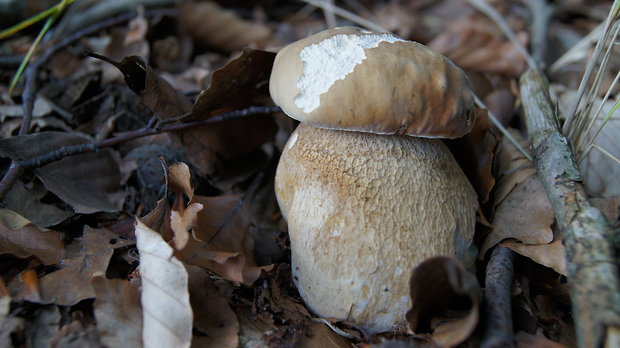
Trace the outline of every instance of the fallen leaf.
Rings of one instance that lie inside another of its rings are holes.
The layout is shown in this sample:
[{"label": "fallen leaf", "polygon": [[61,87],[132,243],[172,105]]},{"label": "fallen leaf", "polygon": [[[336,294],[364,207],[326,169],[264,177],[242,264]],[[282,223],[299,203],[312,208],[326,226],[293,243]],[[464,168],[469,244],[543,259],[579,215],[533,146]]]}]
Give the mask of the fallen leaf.
[{"label": "fallen leaf", "polygon": [[[509,40],[503,38],[494,23],[480,14],[475,14],[462,17],[451,22],[447,29],[432,40],[428,45],[432,49],[446,56],[463,69],[469,69],[483,72],[504,74],[518,77],[524,70],[526,66],[523,56]],[[525,44],[527,40],[527,33],[518,31],[517,36],[521,42]]]},{"label": "fallen leaf", "polygon": [[23,258],[33,255],[40,259],[45,265],[60,264],[64,256],[64,245],[57,231],[41,229],[22,216],[10,210],[4,209],[0,209],[0,254],[9,254]]},{"label": "fallen leaf", "polygon": [[[174,132],[175,138],[185,149],[191,161],[199,170],[201,174],[211,174],[223,171],[221,167],[230,161],[255,152],[264,143],[273,139],[277,131],[275,121],[268,115],[254,115],[250,117],[232,119],[197,127],[181,132]],[[244,50],[240,56],[232,60],[222,68],[213,73],[210,87],[201,92],[191,111],[190,119],[196,120],[209,118],[226,112],[251,106],[271,105],[271,100],[268,96],[268,82],[275,54],[271,52],[256,50]]]},{"label": "fallen leaf", "polygon": [[180,17],[179,21],[186,32],[193,37],[194,41],[202,45],[208,45],[216,49],[230,52],[238,50],[250,45],[256,45],[260,46],[264,45],[271,36],[271,30],[267,25],[254,21],[250,21],[242,19],[234,12],[223,8],[215,2],[209,1],[202,2],[184,2],[179,5],[180,13]]},{"label": "fallen leaf", "polygon": [[410,281],[412,307],[407,314],[407,319],[412,330],[417,334],[430,334],[435,343],[443,347],[450,347],[458,345],[467,339],[475,329],[479,319],[479,309],[482,293],[475,276],[464,269],[460,262],[453,258],[442,256],[437,256],[426,260],[414,269]]},{"label": "fallen leaf", "polygon": [[247,212],[247,201],[243,195],[224,195],[215,197],[194,196],[189,204],[199,203],[205,208],[197,214],[198,221],[193,231],[194,238],[190,238],[185,248],[178,251],[179,257],[186,263],[203,267],[211,270],[230,280],[250,285],[258,278],[263,270],[267,271],[271,269],[273,265],[265,266],[257,266],[253,253],[254,243],[253,239],[249,232],[250,222]]},{"label": "fallen leaf", "polygon": [[[496,151],[495,160],[496,158],[496,168],[495,172],[497,181],[495,187],[493,201],[495,206],[502,202],[509,193],[513,190],[515,186],[527,179],[529,177],[536,174],[536,170],[534,166],[517,148],[507,137],[502,137]],[[526,140],[521,136],[517,130],[510,128],[507,130],[525,150],[529,146]]]},{"label": "fallen leaf", "polygon": [[[72,206],[76,213],[88,214],[102,211],[111,212],[118,211],[124,195],[120,191],[120,172],[117,164],[110,150],[105,149],[95,153],[87,153],[68,157],[35,169],[35,173],[41,180],[47,189]],[[29,159],[59,149],[63,146],[67,146],[92,143],[91,138],[75,133],[44,132],[33,134],[13,137],[0,140],[0,155],[19,161]]]},{"label": "fallen leaf", "polygon": [[85,226],[83,236],[77,240],[79,249],[65,259],[60,270],[45,275],[40,278],[41,303],[55,303],[59,305],[73,305],[85,299],[94,298],[96,294],[91,282],[93,276],[105,274],[109,262],[115,249],[133,244],[133,242],[125,241],[106,229],[95,229]]},{"label": "fallen leaf", "polygon": [[170,225],[171,229],[174,234],[173,241],[174,249],[179,250],[184,249],[190,239],[190,232],[195,226],[197,222],[197,214],[203,209],[203,205],[198,203],[192,203],[181,211],[172,210],[171,212]]},{"label": "fallen leaf", "polygon": [[456,139],[449,139],[445,142],[478,194],[479,201],[485,203],[489,198],[489,194],[494,185],[495,181],[492,174],[492,165],[495,149],[498,142],[495,136],[490,132],[488,116],[485,109],[477,109],[477,117],[475,125],[472,131],[463,137]]},{"label": "fallen leaf", "polygon": [[229,299],[218,291],[217,287],[213,283],[206,270],[195,266],[186,266],[189,277],[189,285],[190,300],[194,316],[194,327],[201,335],[194,335],[192,341],[192,346],[197,347],[232,348],[238,347],[239,343],[239,323],[235,314],[230,307],[228,303]]},{"label": "fallen leaf", "polygon": [[547,244],[552,242],[554,238],[554,234],[551,227],[555,220],[553,211],[541,181],[536,174],[529,177],[515,187],[496,208],[492,223],[494,227],[492,231],[486,238],[481,249],[482,254],[501,241],[505,239],[516,239],[521,242],[527,244]]},{"label": "fallen leaf", "polygon": [[107,279],[102,276],[97,276],[92,278],[91,282],[96,294],[94,305],[94,314],[97,321],[97,331],[102,344],[108,347],[129,348],[142,348],[142,310],[140,302],[140,295],[130,284],[128,280],[114,279]]},{"label": "fallen leaf", "polygon": [[544,337],[529,334],[523,331],[519,331],[515,336],[517,348],[566,348],[566,346],[548,339]]},{"label": "fallen leaf", "polygon": [[501,246],[507,247],[520,254],[531,259],[535,262],[544,266],[551,268],[558,273],[563,275],[567,275],[565,251],[561,238],[557,238],[550,243],[546,244],[533,245],[527,244],[514,240],[505,240],[498,244]]},{"label": "fallen leaf", "polygon": [[[40,202],[43,195],[36,192],[32,189],[28,189],[21,181],[16,181],[1,201],[5,207],[21,215],[29,220],[34,224],[41,227],[46,227],[55,225],[74,215],[73,212],[60,209],[53,205]],[[48,190],[43,190],[44,195]]]},{"label": "fallen leaf", "polygon": [[189,347],[192,339],[192,328],[193,314],[190,304],[188,288],[188,274],[182,263],[173,254],[173,249],[162,239],[161,235],[149,228],[138,219],[135,228],[138,248],[140,255],[140,271],[142,282],[141,302],[143,310],[143,329],[142,336],[144,347]]},{"label": "fallen leaf", "polygon": [[191,185],[191,175],[188,165],[181,162],[168,166],[169,183],[171,187],[174,191],[181,192],[191,200],[194,194],[194,191]]}]

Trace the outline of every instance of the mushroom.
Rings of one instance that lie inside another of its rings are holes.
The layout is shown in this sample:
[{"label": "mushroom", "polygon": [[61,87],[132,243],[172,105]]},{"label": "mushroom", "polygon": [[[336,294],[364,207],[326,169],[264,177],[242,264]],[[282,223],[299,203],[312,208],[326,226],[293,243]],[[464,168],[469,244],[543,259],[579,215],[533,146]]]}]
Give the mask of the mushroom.
[{"label": "mushroom", "polygon": [[284,47],[276,56],[270,80],[270,95],[289,117],[302,121],[286,143],[276,172],[275,191],[283,216],[287,220],[291,244],[293,280],[307,305],[318,316],[349,320],[373,332],[406,328],[405,314],[410,304],[408,285],[409,273],[415,266],[431,256],[444,255],[465,259],[472,244],[477,206],[476,193],[442,140],[434,138],[456,138],[470,132],[475,118],[472,95],[466,75],[448,59],[417,43],[401,39],[391,34],[371,32],[351,27],[343,27],[324,31]]}]

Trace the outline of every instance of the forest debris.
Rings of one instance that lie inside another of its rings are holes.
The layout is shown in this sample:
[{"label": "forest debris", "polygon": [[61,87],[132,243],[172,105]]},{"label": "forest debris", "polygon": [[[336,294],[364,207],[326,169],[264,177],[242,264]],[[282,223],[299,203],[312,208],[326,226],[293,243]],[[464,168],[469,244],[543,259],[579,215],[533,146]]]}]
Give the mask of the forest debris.
[{"label": "forest debris", "polygon": [[[620,113],[612,112],[616,101],[614,100],[607,100],[604,104],[601,98],[596,98],[591,107],[593,113],[600,108],[601,110],[599,117],[593,124],[593,126],[583,138],[585,144],[589,143],[603,123],[603,121],[608,115],[612,115],[593,142],[596,147],[589,149],[585,145],[580,148],[585,152],[578,154],[579,158],[578,164],[585,181],[584,184],[589,195],[596,197],[603,197],[608,198],[616,195],[620,195],[620,164],[610,156],[620,159],[620,143],[618,140],[618,134],[620,134]],[[556,86],[558,97],[558,108],[565,114],[576,97],[576,90],[563,90]],[[609,155],[605,154],[605,150]]]},{"label": "forest debris", "polygon": [[523,331],[521,331],[516,334],[516,338],[517,348],[566,348],[566,346],[556,342],[548,339],[543,336],[529,334]]},{"label": "forest debris", "polygon": [[[498,35],[498,31],[494,24],[478,14],[460,18],[452,22],[446,30],[429,42],[428,46],[434,50],[448,57],[461,68],[484,72],[504,74],[517,77],[526,67],[525,60],[516,47],[509,41]],[[527,34],[522,32],[517,35],[522,42],[527,41]]]},{"label": "forest debris", "polygon": [[70,211],[62,210],[54,205],[48,204],[41,202],[41,198],[49,192],[45,189],[27,188],[22,182],[18,181],[11,188],[2,200],[5,207],[15,212],[29,220],[34,224],[40,227],[46,227],[55,225],[75,214]]},{"label": "forest debris", "polygon": [[530,176],[521,183],[516,186],[497,206],[492,223],[494,228],[490,235],[487,236],[481,248],[481,253],[483,254],[494,245],[505,239],[513,238],[527,244],[547,244],[553,242],[554,236],[551,226],[554,222],[553,212],[551,206],[542,186],[540,179],[535,176]]},{"label": "forest debris", "polygon": [[94,298],[96,294],[91,282],[93,276],[105,273],[114,249],[129,245],[133,242],[117,239],[115,234],[105,229],[95,229],[85,226],[83,236],[78,239],[74,249],[63,262],[61,269],[40,277],[41,303],[52,303],[70,306],[88,298]]},{"label": "forest debris", "polygon": [[64,249],[64,245],[58,233],[55,231],[44,229],[38,227],[25,218],[10,210],[4,209],[0,209],[0,254],[10,254],[19,257],[25,258],[34,255],[44,263],[48,265],[55,264],[60,264],[65,254]]},{"label": "forest debris", "polygon": [[43,306],[36,311],[36,317],[33,323],[29,325],[26,331],[29,339],[29,343],[31,347],[50,347],[50,341],[56,336],[57,336],[61,326],[62,320],[62,316],[58,306],[56,305],[46,305],[48,306]]},{"label": "forest debris", "polygon": [[199,335],[193,335],[192,342],[193,346],[221,348],[234,348],[238,347],[239,339],[238,335],[239,331],[239,323],[235,314],[229,306],[227,297],[220,293],[209,276],[206,270],[195,266],[186,266],[189,277],[189,285],[190,301],[194,315],[194,329],[199,332]]},{"label": "forest debris", "polygon": [[482,345],[483,348],[504,347],[514,347],[514,337],[511,306],[512,304],[512,290],[514,262],[514,252],[509,249],[501,247],[496,247],[493,251],[486,270],[485,285],[485,301],[486,326],[485,333]]},{"label": "forest debris", "polygon": [[475,276],[464,269],[462,265],[455,259],[443,256],[436,256],[428,259],[414,269],[410,279],[412,307],[407,314],[407,319],[412,330],[417,334],[430,334],[434,342],[440,346],[455,346],[464,341],[469,337],[476,327],[479,319],[479,309],[482,293]]},{"label": "forest debris", "polygon": [[[120,192],[120,173],[117,164],[109,149],[95,153],[85,153],[65,158],[34,169],[35,174],[41,179],[47,189],[72,206],[76,213],[88,214],[103,211],[113,212],[118,210],[125,195]],[[90,138],[77,133],[44,132],[28,135],[18,136],[0,140],[0,155],[10,158],[15,161],[24,161],[36,156],[46,154],[52,149],[60,149],[64,146],[87,144],[92,142]]]},{"label": "forest debris", "polygon": [[92,278],[91,282],[96,294],[94,305],[94,314],[97,321],[97,332],[102,344],[107,347],[128,348],[142,348],[142,311],[139,292],[130,286],[129,281],[120,279],[107,279],[102,276],[97,276]]},{"label": "forest debris", "polygon": [[182,263],[173,254],[173,249],[162,239],[161,235],[149,228],[138,219],[136,225],[136,232],[137,244],[141,260],[139,269],[142,281],[141,301],[143,309],[143,329],[142,336],[144,347],[189,347],[191,342],[193,315],[189,300],[188,283],[188,274]]},{"label": "forest debris", "polygon": [[179,21],[186,33],[193,37],[194,41],[200,44],[205,44],[217,49],[227,52],[232,52],[248,46],[263,47],[271,37],[271,30],[267,25],[254,21],[248,21],[241,18],[235,13],[222,7],[213,1],[205,1],[203,2],[185,2],[180,4],[179,8],[181,12]]},{"label": "forest debris", "polygon": [[446,143],[476,191],[480,202],[486,202],[489,198],[489,194],[495,183],[495,180],[492,174],[492,164],[496,147],[498,142],[493,134],[490,132],[488,116],[485,109],[476,109],[477,115],[476,123],[471,132],[460,138],[454,139],[447,139]]},{"label": "forest debris", "polygon": [[620,321],[620,295],[618,271],[614,250],[614,233],[605,217],[589,203],[574,157],[566,139],[560,132],[554,110],[549,97],[547,79],[539,70],[528,70],[521,78],[521,92],[533,156],[536,162],[538,172],[554,210],[557,224],[562,231],[568,265],[568,277],[571,284],[571,297],[575,318],[578,346],[598,346],[618,340]]}]

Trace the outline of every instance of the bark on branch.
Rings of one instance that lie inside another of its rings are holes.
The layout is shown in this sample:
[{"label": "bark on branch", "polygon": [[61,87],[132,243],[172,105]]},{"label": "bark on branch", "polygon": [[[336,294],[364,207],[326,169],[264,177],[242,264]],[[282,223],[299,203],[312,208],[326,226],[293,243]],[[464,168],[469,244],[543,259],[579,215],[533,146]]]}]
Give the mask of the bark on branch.
[{"label": "bark on branch", "polygon": [[590,204],[582,183],[582,178],[567,140],[560,132],[558,121],[548,94],[548,82],[540,71],[530,69],[520,79],[522,99],[526,119],[531,151],[540,177],[553,208],[557,224],[563,233],[573,309],[573,314],[576,326],[578,347],[600,347],[618,342],[620,329],[620,287],[616,257],[613,246],[614,237],[612,228],[601,212]]}]

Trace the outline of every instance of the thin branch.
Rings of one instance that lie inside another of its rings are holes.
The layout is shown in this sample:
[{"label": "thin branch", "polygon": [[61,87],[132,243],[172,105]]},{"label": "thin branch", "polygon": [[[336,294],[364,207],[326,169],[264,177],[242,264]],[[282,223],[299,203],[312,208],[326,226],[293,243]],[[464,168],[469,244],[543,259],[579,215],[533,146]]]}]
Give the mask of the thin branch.
[{"label": "thin branch", "polygon": [[69,156],[100,151],[101,149],[117,145],[134,139],[166,132],[178,131],[214,123],[241,117],[245,117],[257,114],[266,114],[281,111],[280,107],[260,106],[254,106],[243,109],[236,110],[206,119],[175,124],[168,124],[162,127],[158,125],[152,126],[146,126],[137,130],[115,137],[103,140],[95,143],[64,146],[44,154],[25,160],[15,162],[16,167],[22,170],[28,170],[38,168]]},{"label": "thin branch", "polygon": [[614,232],[609,223],[599,210],[593,207],[588,200],[583,181],[567,139],[562,135],[548,91],[548,82],[539,70],[529,70],[520,79],[522,100],[532,152],[538,173],[553,209],[557,225],[562,231],[567,263],[568,276],[571,287],[571,297],[579,347],[599,347],[618,341],[620,333],[617,329],[620,325],[620,283],[614,246]]},{"label": "thin branch", "polygon": [[485,287],[485,301],[486,321],[487,325],[482,344],[482,348],[498,348],[502,347],[507,348],[515,347],[511,307],[514,253],[511,249],[503,247],[496,247],[493,251],[486,270]]}]

